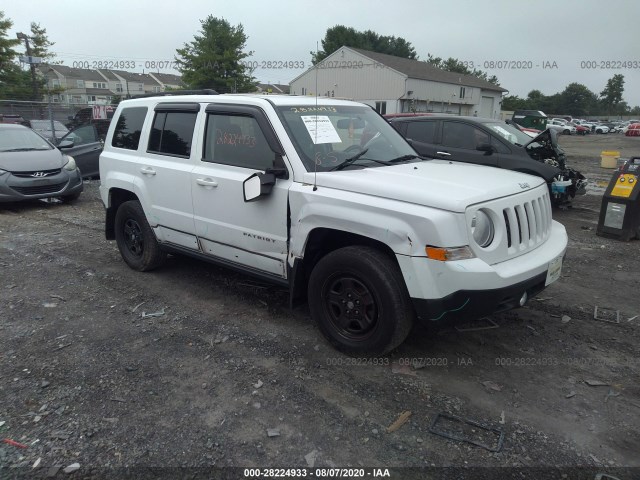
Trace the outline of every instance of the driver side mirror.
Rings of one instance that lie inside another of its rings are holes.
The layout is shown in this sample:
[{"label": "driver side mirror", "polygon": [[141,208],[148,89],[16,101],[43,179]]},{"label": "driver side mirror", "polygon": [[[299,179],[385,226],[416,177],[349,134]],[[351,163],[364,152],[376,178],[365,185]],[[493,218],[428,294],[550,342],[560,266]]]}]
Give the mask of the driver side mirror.
[{"label": "driver side mirror", "polygon": [[485,152],[486,155],[490,155],[494,153],[495,151],[494,147],[491,145],[487,143],[482,143],[476,147],[476,150]]},{"label": "driver side mirror", "polygon": [[269,195],[276,181],[276,174],[272,173],[255,173],[246,179],[243,183],[243,193],[245,202],[250,202],[258,199],[263,196]]},{"label": "driver side mirror", "polygon": [[74,141],[73,139],[65,139],[65,140],[58,143],[58,148],[62,149],[69,148],[73,147],[75,142]]}]

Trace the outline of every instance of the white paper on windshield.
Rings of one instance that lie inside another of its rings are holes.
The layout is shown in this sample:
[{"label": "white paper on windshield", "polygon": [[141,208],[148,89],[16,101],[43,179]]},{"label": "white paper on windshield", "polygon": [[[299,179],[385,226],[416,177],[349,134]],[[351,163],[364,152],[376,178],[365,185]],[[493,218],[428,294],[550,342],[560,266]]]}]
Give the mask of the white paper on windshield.
[{"label": "white paper on windshield", "polygon": [[493,126],[494,130],[495,130],[506,138],[508,138],[513,135],[501,126]]},{"label": "white paper on windshield", "polygon": [[342,141],[338,133],[331,122],[328,116],[310,115],[312,116],[300,116],[314,144],[335,143],[341,143]]}]

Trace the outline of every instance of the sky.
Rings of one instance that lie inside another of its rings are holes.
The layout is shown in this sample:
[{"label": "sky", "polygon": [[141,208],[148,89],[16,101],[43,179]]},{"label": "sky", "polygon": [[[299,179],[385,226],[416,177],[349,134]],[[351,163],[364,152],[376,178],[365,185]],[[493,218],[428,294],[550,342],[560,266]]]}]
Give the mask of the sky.
[{"label": "sky", "polygon": [[287,68],[258,68],[253,75],[263,83],[287,83],[310,66],[311,54],[323,39],[328,28],[338,25],[404,38],[412,44],[421,60],[430,55],[470,62],[497,78],[510,95],[525,97],[530,90],[537,89],[547,96],[557,93],[573,82],[582,83],[598,95],[615,73],[625,75],[624,99],[632,107],[640,104],[640,2],[636,0],[547,0],[528,1],[500,0],[362,0],[332,1],[279,0],[275,2],[254,1],[184,0],[161,7],[159,1],[139,0],[111,0],[107,2],[31,0],[4,2],[0,8],[14,24],[10,34],[28,31],[32,20],[45,28],[58,59],[68,66],[97,66],[98,62],[115,61],[135,66],[131,71],[177,73],[169,67],[178,49],[193,39],[200,29],[200,21],[210,15],[224,18],[233,25],[242,24],[248,38],[246,49],[255,53],[247,60],[285,64]]}]

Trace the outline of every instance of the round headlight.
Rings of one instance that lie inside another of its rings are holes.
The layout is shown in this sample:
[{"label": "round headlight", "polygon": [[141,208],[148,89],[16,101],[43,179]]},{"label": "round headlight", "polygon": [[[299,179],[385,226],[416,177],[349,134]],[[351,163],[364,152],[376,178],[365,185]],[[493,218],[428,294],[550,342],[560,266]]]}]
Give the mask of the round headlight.
[{"label": "round headlight", "polygon": [[474,241],[481,247],[487,247],[492,243],[494,236],[494,226],[492,220],[486,213],[479,209],[474,215],[471,221],[471,230]]},{"label": "round headlight", "polygon": [[69,171],[73,171],[76,170],[77,167],[75,161],[73,157],[67,155],[67,162],[64,166],[64,169]]}]

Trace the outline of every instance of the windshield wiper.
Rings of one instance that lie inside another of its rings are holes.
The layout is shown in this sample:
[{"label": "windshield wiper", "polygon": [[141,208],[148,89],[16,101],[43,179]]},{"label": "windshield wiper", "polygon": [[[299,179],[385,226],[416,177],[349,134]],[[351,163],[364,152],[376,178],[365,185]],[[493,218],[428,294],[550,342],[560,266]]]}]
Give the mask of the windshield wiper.
[{"label": "windshield wiper", "polygon": [[428,158],[420,155],[412,154],[408,154],[389,160],[389,163],[396,163],[404,161],[406,161],[418,158],[423,160],[427,160]]},{"label": "windshield wiper", "polygon": [[351,157],[346,159],[345,161],[338,165],[337,165],[329,170],[330,171],[340,170],[352,164],[359,159],[365,154],[368,152],[368,148],[366,148],[355,155]]},{"label": "windshield wiper", "polygon": [[366,158],[360,158],[368,152],[368,148],[360,152],[354,156],[347,159],[340,164],[328,170],[329,171],[336,171],[341,170],[353,164],[359,160],[362,159],[362,160],[374,162],[385,165],[392,165],[390,162],[381,160]]}]

